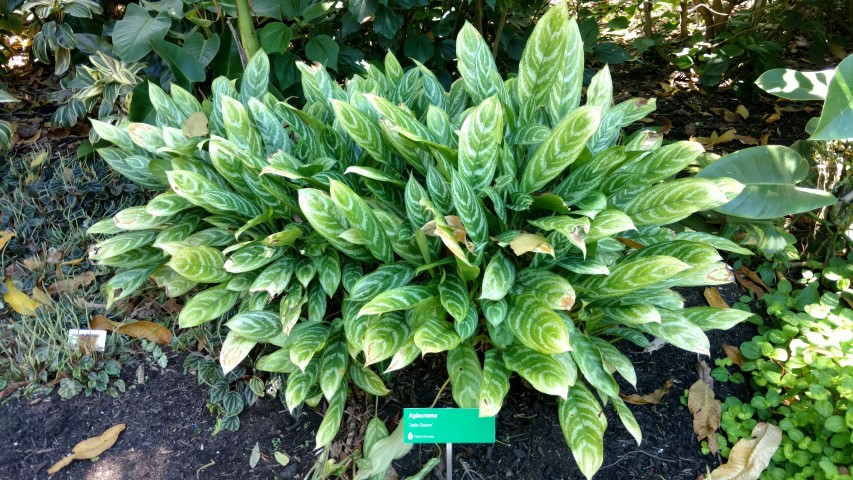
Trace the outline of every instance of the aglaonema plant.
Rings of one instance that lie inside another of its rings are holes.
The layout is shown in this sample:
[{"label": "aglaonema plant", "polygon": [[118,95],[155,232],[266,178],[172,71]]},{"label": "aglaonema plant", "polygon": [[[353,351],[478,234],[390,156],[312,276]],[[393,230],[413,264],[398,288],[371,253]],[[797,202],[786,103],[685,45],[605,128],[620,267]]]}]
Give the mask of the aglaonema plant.
[{"label": "aglaonema plant", "polygon": [[[662,147],[661,137],[642,131],[619,142],[621,129],[654,110],[655,100],[633,99],[614,105],[609,70],[600,71],[582,96],[583,50],[577,26],[563,3],[550,9],[533,30],[515,78],[501,79],[486,43],[471,25],[464,26],[457,40],[459,78],[447,92],[426,67],[403,70],[392,54],[386,57],[383,71],[376,67],[340,86],[321,67],[301,64],[306,105],[300,110],[268,94],[269,62],[262,50],[251,58],[239,87],[223,77],[214,80],[212,97],[201,104],[177,85],[169,96],[155,86],[150,90],[158,125],[92,123],[99,136],[116,145],[99,151],[120,173],[151,189],[164,191],[144,206],[127,209],[89,229],[92,233],[117,234],[93,246],[91,259],[119,269],[105,287],[111,302],[124,298],[151,279],[171,297],[192,292],[177,320],[183,329],[226,317],[220,363],[225,373],[252,359],[255,370],[287,374],[284,400],[291,411],[326,399],[329,405],[317,435],[317,448],[330,444],[337,433],[351,385],[377,396],[390,393],[379,373],[396,371],[427,355],[445,355],[454,401],[461,407],[478,408],[484,417],[498,414],[515,373],[536,389],[558,399],[558,419],[581,471],[589,478],[602,466],[605,404],[611,404],[639,444],[642,432],[621,398],[614,373],[634,385],[636,370],[614,343],[622,338],[645,347],[652,337],[706,355],[710,346],[703,330],[728,328],[746,318],[745,312],[704,307],[683,308],[683,299],[671,287],[721,284],[734,279],[717,250],[744,251],[736,243],[712,235],[666,228],[693,213],[720,206],[738,194],[742,185],[729,179],[674,178],[703,151],[697,142],[676,142]],[[362,465],[364,479],[370,476],[370,465]]]}]

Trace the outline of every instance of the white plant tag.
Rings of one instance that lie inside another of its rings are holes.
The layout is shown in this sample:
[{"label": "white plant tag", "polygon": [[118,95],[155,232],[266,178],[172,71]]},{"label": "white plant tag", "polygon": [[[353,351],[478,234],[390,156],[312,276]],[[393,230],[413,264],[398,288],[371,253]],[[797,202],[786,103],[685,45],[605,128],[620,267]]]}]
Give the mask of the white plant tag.
[{"label": "white plant tag", "polygon": [[73,348],[79,348],[84,346],[90,350],[101,351],[105,351],[106,334],[107,334],[106,330],[71,329],[70,328],[68,335],[68,344]]}]

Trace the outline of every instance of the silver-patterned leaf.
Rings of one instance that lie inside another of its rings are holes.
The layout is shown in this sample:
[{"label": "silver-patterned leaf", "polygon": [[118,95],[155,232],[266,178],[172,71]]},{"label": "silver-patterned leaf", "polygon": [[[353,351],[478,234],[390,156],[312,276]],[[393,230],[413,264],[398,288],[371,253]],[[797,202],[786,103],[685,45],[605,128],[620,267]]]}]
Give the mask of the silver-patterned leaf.
[{"label": "silver-patterned leaf", "polygon": [[535,106],[545,105],[553,88],[555,82],[559,77],[569,43],[568,12],[563,4],[558,4],[551,7],[536,24],[528,40],[519,64],[517,87],[519,103],[523,104],[529,102]]},{"label": "silver-patterned leaf", "polygon": [[388,366],[384,372],[386,374],[393,371],[399,370],[409,365],[421,356],[421,352],[414,343],[414,336],[410,336],[404,343],[400,349],[391,357]]},{"label": "silver-patterned leaf", "polygon": [[425,320],[420,325],[414,324],[415,330],[414,341],[415,345],[424,355],[430,353],[437,353],[453,349],[461,343],[461,338],[454,329],[453,325],[444,319],[444,313],[440,314],[436,311],[441,307],[433,307],[427,308],[425,307],[421,309],[425,314]]},{"label": "silver-patterned leaf", "polygon": [[503,135],[503,110],[498,97],[490,97],[480,104],[464,121],[459,135],[458,160],[459,175],[470,185],[473,190],[477,191],[489,186],[492,182],[499,160]]},{"label": "silver-patterned leaf", "polygon": [[473,337],[477,330],[479,323],[479,315],[477,309],[473,304],[469,304],[468,307],[466,316],[462,319],[457,319],[454,323],[454,328],[463,341]]},{"label": "silver-patterned leaf", "polygon": [[317,431],[316,437],[315,450],[327,446],[332,442],[339,432],[348,394],[348,388],[344,383],[327,402],[329,403],[322,421]]},{"label": "silver-patterned leaf", "polygon": [[308,364],[304,370],[298,370],[288,376],[287,383],[285,390],[285,403],[292,415],[297,409],[306,399],[319,380],[320,368],[320,362],[315,361]]},{"label": "silver-patterned leaf", "polygon": [[552,355],[543,354],[520,345],[511,345],[504,350],[503,358],[506,368],[519,374],[540,392],[566,399],[566,394],[569,387],[569,379],[561,363]]},{"label": "silver-patterned leaf", "polygon": [[495,326],[501,325],[505,318],[508,310],[507,302],[503,299],[495,301],[484,299],[480,301],[480,307],[482,310],[484,316],[489,324]]},{"label": "silver-patterned leaf", "polygon": [[469,299],[468,292],[462,279],[452,273],[445,275],[440,284],[438,289],[441,303],[451,316],[458,321],[463,321],[468,313]]},{"label": "silver-patterned leaf", "polygon": [[330,244],[346,255],[358,261],[369,262],[374,258],[366,247],[354,245],[341,239],[340,235],[350,228],[344,215],[337,207],[334,201],[322,191],[314,189],[301,189],[298,194],[299,206],[306,219],[314,229],[318,233],[328,240]]},{"label": "silver-patterned leaf", "polygon": [[168,264],[174,270],[182,276],[190,280],[202,283],[220,283],[230,279],[231,274],[224,270],[225,256],[218,250],[211,247],[199,246],[197,247],[187,247],[174,254]]},{"label": "silver-patterned leaf", "polygon": [[402,347],[411,334],[410,326],[402,312],[392,312],[369,318],[364,334],[363,346],[365,357],[365,366],[371,365],[391,357]]},{"label": "silver-patterned leaf", "polygon": [[229,331],[225,339],[222,344],[219,357],[221,367],[223,374],[227,374],[239,365],[242,360],[248,356],[249,352],[253,349],[257,342],[240,336],[235,331]]},{"label": "silver-patterned leaf", "polygon": [[140,231],[117,235],[96,244],[89,249],[89,258],[96,261],[99,261],[120,255],[153,243],[157,235],[157,231]]},{"label": "silver-patterned leaf", "polygon": [[178,319],[180,328],[188,328],[196,326],[215,319],[223,315],[231,309],[236,303],[239,297],[239,293],[230,291],[220,287],[215,287],[198,293],[188,300],[181,311]]},{"label": "silver-patterned leaf", "polygon": [[697,326],[687,319],[681,312],[663,309],[659,309],[661,316],[661,323],[649,323],[638,325],[636,328],[663,340],[679,348],[705,355],[710,355],[709,344],[709,340],[700,327]]},{"label": "silver-patterned leaf", "polygon": [[511,373],[506,367],[500,353],[497,349],[490,349],[485,352],[485,356],[482,375],[482,388],[479,394],[478,408],[480,417],[492,417],[496,415],[502,407],[503,401],[509,390],[509,377]]},{"label": "silver-patterned leaf", "polygon": [[244,338],[258,342],[266,342],[270,339],[282,333],[281,325],[278,314],[274,312],[260,310],[241,313],[234,316],[224,325]]},{"label": "silver-patterned leaf", "polygon": [[384,384],[381,379],[373,370],[368,367],[363,368],[355,363],[351,363],[349,367],[349,372],[354,384],[366,392],[378,396],[383,396],[391,392]]},{"label": "silver-patterned leaf", "polygon": [[609,275],[590,277],[583,282],[582,288],[597,297],[611,297],[622,296],[665,280],[691,267],[685,263],[673,257],[656,255],[654,256],[625,259],[612,268]]},{"label": "silver-patterned leaf", "polygon": [[480,104],[486,99],[497,94],[502,98],[506,97],[506,91],[489,48],[476,28],[466,21],[459,33],[456,40],[456,52],[459,72],[465,87],[469,94],[476,104]]},{"label": "silver-patterned leaf", "polygon": [[487,265],[483,277],[480,299],[484,299],[496,301],[502,300],[513,286],[515,282],[516,274],[516,268],[514,262],[500,250],[498,250]]},{"label": "silver-patterned leaf", "polygon": [[263,212],[258,205],[242,196],[221,186],[197,173],[181,170],[173,170],[166,173],[173,191],[195,205],[199,206],[215,213],[220,212],[230,212],[251,217],[257,216]]},{"label": "silver-patterned leaf", "polygon": [[607,425],[607,420],[600,405],[593,394],[583,384],[577,384],[569,388],[567,399],[558,401],[558,418],[567,444],[571,450],[578,467],[587,479],[592,479],[603,463],[603,438]]},{"label": "silver-patterned leaf", "polygon": [[578,333],[572,336],[571,341],[572,350],[571,355],[584,377],[590,384],[609,397],[613,397],[618,396],[619,388],[615,380],[604,366],[602,356],[598,348],[586,335]]},{"label": "silver-patterned leaf", "polygon": [[362,307],[357,316],[372,315],[376,315],[399,310],[407,310],[429,301],[436,300],[437,293],[435,289],[427,286],[404,286],[385,291],[375,297]]},{"label": "silver-patterned leaf", "polygon": [[315,322],[303,322],[296,325],[288,334],[292,339],[290,354],[291,361],[303,371],[314,357],[316,353],[323,349],[329,336],[329,326],[321,322],[313,321]]},{"label": "silver-patterned leaf", "polygon": [[518,274],[516,282],[516,290],[523,294],[529,294],[541,300],[550,308],[556,310],[570,310],[575,303],[576,297],[575,291],[569,282],[563,277],[553,272],[537,269],[528,268],[523,270]]},{"label": "silver-patterned leaf", "polygon": [[278,373],[294,373],[299,371],[298,367],[290,361],[290,351],[289,346],[278,350],[272,353],[259,357],[254,366],[255,369],[262,371]]},{"label": "silver-patterned leaf", "polygon": [[717,329],[720,330],[727,330],[744,321],[753,316],[753,313],[731,308],[723,309],[712,307],[693,307],[680,310],[680,314],[685,317],[688,321],[704,331]]},{"label": "silver-patterned leaf", "polygon": [[320,387],[328,401],[333,397],[340,387],[345,384],[345,376],[349,362],[346,339],[342,326],[333,326],[321,358],[321,368]]},{"label": "silver-patterned leaf", "polygon": [[330,191],[332,198],[352,226],[360,233],[370,251],[377,259],[386,263],[393,263],[393,253],[390,241],[373,211],[365,201],[349,187],[333,179],[330,183]]},{"label": "silver-patterned leaf", "polygon": [[327,249],[323,255],[314,258],[319,276],[319,282],[328,297],[333,297],[339,286],[341,279],[341,275],[340,258],[336,250]]},{"label": "silver-patterned leaf", "polygon": [[475,244],[479,245],[488,241],[489,236],[488,225],[483,205],[473,189],[461,175],[455,172],[451,172],[451,196],[456,210],[468,235]]},{"label": "silver-patterned leaf", "polygon": [[173,192],[165,192],[158,195],[148,202],[148,204],[144,207],[146,212],[151,215],[157,217],[168,217],[186,209],[193,207],[191,202]]},{"label": "silver-patterned leaf", "polygon": [[450,378],[452,395],[455,402],[460,408],[477,408],[483,381],[483,375],[477,355],[473,347],[468,343],[462,343],[448,352],[447,363],[447,370]]},{"label": "silver-patterned leaf", "polygon": [[546,303],[531,295],[511,295],[508,299],[508,309],[506,317],[502,326],[506,326],[522,344],[531,349],[544,354],[551,354],[569,351],[569,333],[563,319],[552,310]]},{"label": "silver-patterned leaf", "polygon": [[641,191],[622,206],[622,210],[634,220],[635,225],[639,226],[668,224],[681,220],[698,211],[707,210],[728,203],[729,199],[716,183],[709,180],[697,178],[683,178],[656,185]]},{"label": "silver-patterned leaf", "polygon": [[265,268],[255,279],[249,287],[249,291],[253,293],[263,291],[267,292],[270,298],[279,296],[289,285],[294,269],[294,259],[290,256],[286,256],[279,259]]},{"label": "silver-patterned leaf", "polygon": [[409,265],[404,263],[393,263],[395,264],[382,265],[373,272],[361,277],[354,283],[350,289],[350,297],[354,300],[370,300],[381,293],[407,285],[415,276],[415,269]]},{"label": "silver-patterned leaf", "polygon": [[638,446],[640,446],[642,439],[642,433],[639,425],[628,406],[626,404],[621,398],[617,397],[613,398],[610,398],[618,415],[626,429],[633,436],[636,441]]},{"label": "silver-patterned leaf", "polygon": [[633,365],[629,359],[615,347],[610,343],[603,339],[598,337],[591,337],[590,339],[599,350],[605,363],[614,369],[629,383],[636,388],[636,373]]},{"label": "silver-patterned leaf", "polygon": [[255,270],[265,266],[281,257],[284,253],[284,249],[269,247],[263,245],[259,243],[253,243],[241,248],[231,255],[225,263],[223,267],[227,272],[234,273],[242,273]]}]

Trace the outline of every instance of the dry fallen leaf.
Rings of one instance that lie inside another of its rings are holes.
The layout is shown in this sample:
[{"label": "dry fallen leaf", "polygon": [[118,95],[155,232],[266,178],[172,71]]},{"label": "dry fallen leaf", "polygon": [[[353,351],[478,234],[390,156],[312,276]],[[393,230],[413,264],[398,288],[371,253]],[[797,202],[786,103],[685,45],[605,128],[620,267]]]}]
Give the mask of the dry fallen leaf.
[{"label": "dry fallen leaf", "polygon": [[74,278],[59,281],[54,284],[47,287],[47,292],[52,295],[59,293],[70,294],[76,292],[80,287],[89,285],[95,280],[95,275],[93,271],[88,271]]},{"label": "dry fallen leaf", "polygon": [[714,379],[711,375],[711,369],[708,365],[704,360],[701,360],[697,363],[696,368],[699,378],[705,383],[713,390],[714,384]]},{"label": "dry fallen leaf", "polygon": [[4,302],[10,306],[15,311],[21,315],[28,316],[35,316],[36,309],[41,305],[29,297],[24,293],[18,290],[10,279],[6,279],[5,283],[7,290],[3,298]]},{"label": "dry fallen leaf", "polygon": [[774,455],[782,440],[782,431],[779,427],[765,423],[758,423],[753,430],[751,439],[741,439],[733,446],[727,463],[717,468],[710,474],[714,480],[757,480],[768,465],[772,456]]},{"label": "dry fallen leaf", "polygon": [[116,333],[127,335],[136,338],[144,339],[162,345],[170,343],[173,337],[172,332],[164,326],[148,321],[141,321],[126,323],[113,322],[103,315],[96,315],[91,318],[90,323],[90,329],[96,329],[107,330]]},{"label": "dry fallen leaf", "polygon": [[763,120],[765,124],[771,124],[776,122],[780,120],[781,118],[781,114],[779,113],[775,113],[764,116]]},{"label": "dry fallen leaf", "polygon": [[11,231],[2,231],[4,232],[0,232],[0,251],[2,251],[6,246],[11,239],[12,238],[17,237],[15,233]]},{"label": "dry fallen leaf", "polygon": [[645,247],[644,245],[631,239],[626,238],[616,237],[616,240],[628,247],[632,249],[637,250],[641,249]]},{"label": "dry fallen leaf", "polygon": [[660,119],[662,125],[659,132],[662,136],[670,132],[672,128],[672,122],[666,117],[662,116],[658,118]]},{"label": "dry fallen leaf", "polygon": [[742,144],[747,145],[754,146],[759,144],[759,140],[754,137],[742,135],[735,135],[735,139],[742,143]]},{"label": "dry fallen leaf", "polygon": [[764,132],[761,136],[759,140],[759,144],[765,146],[769,144],[770,134],[769,130],[768,132]]},{"label": "dry fallen leaf", "polygon": [[713,131],[710,137],[697,137],[695,138],[691,137],[691,140],[696,141],[707,147],[714,147],[712,146],[728,143],[735,139],[736,131],[735,129],[731,129],[720,135],[715,131]]},{"label": "dry fallen leaf", "polygon": [[749,279],[747,275],[739,271],[734,274],[734,276],[737,282],[747,289],[753,292],[756,296],[756,297],[760,298],[767,292],[758,285]]},{"label": "dry fallen leaf", "polygon": [[43,164],[47,157],[47,151],[43,150],[34,157],[29,166],[30,169],[35,169]]},{"label": "dry fallen leaf", "polygon": [[738,347],[726,344],[722,344],[722,348],[727,357],[732,360],[733,363],[739,366],[741,366],[745,363],[745,359],[742,355]]},{"label": "dry fallen leaf", "polygon": [[725,108],[719,107],[713,107],[709,109],[709,110],[716,115],[723,118],[725,122],[732,123],[740,120],[739,116],[735,113]]},{"label": "dry fallen leaf", "polygon": [[31,298],[37,302],[41,304],[50,311],[53,311],[53,301],[49,294],[47,294],[44,290],[37,286],[35,286],[32,291]]},{"label": "dry fallen leaf", "polygon": [[542,253],[554,256],[555,254],[553,247],[548,243],[546,238],[540,234],[521,234],[511,240],[509,245],[515,254],[519,256],[529,252]]},{"label": "dry fallen leaf", "polygon": [[72,450],[72,454],[63,458],[48,469],[47,473],[51,475],[56,473],[74,460],[93,459],[114,445],[119,434],[126,428],[125,424],[118,424],[108,429],[100,435],[80,442]]},{"label": "dry fallen leaf", "polygon": [[249,459],[249,465],[251,469],[256,467],[260,460],[260,453],[259,444],[257,441],[255,445],[251,451]]},{"label": "dry fallen leaf", "polygon": [[673,379],[670,378],[664,383],[662,387],[649,394],[641,395],[636,394],[628,395],[619,394],[620,398],[624,401],[636,405],[643,405],[656,404],[660,403],[662,397],[668,393],[673,383]]},{"label": "dry fallen leaf", "polygon": [[701,380],[697,380],[691,387],[688,394],[688,407],[693,417],[693,427],[699,441],[707,438],[709,448],[712,454],[716,454],[718,450],[718,445],[716,435],[716,431],[720,427],[721,407],[721,402],[715,399],[713,390],[708,384]]},{"label": "dry fallen leaf", "polygon": [[707,287],[704,291],[704,296],[709,305],[710,306],[718,308],[729,308],[729,305],[723,299],[719,293],[718,289],[715,287]]},{"label": "dry fallen leaf", "polygon": [[751,280],[762,287],[765,290],[769,291],[770,287],[762,280],[760,276],[745,266],[741,266],[739,270],[747,276]]},{"label": "dry fallen leaf", "polygon": [[742,117],[743,119],[747,119],[748,118],[750,114],[746,107],[745,106],[741,104],[736,108],[735,113],[736,113]]}]

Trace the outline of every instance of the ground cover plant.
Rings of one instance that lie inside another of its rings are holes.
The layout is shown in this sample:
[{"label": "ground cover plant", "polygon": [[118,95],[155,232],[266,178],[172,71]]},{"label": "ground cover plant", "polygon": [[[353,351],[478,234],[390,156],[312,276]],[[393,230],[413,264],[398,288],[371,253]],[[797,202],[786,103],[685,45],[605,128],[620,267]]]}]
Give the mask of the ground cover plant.
[{"label": "ground cover plant", "polygon": [[393,55],[385,57],[384,72],[374,67],[342,88],[319,66],[299,64],[307,104],[301,110],[277,100],[268,91],[270,62],[262,50],[251,58],[238,89],[230,79],[215,78],[212,98],[202,104],[176,84],[168,95],[153,84],[149,89],[158,124],[92,124],[99,137],[113,144],[98,151],[119,172],[159,194],[145,206],[132,207],[91,227],[90,233],[113,235],[92,247],[89,257],[103,265],[120,267],[105,287],[110,304],[128,297],[152,279],[170,296],[191,295],[178,319],[182,329],[213,323],[227,329],[219,359],[224,375],[246,362],[256,370],[287,374],[284,402],[292,412],[305,403],[329,402],[316,447],[328,445],[337,433],[351,383],[375,396],[388,393],[378,372],[393,372],[428,354],[445,354],[455,403],[494,416],[500,409],[513,371],[541,392],[559,397],[559,416],[566,440],[584,474],[590,478],[602,464],[603,406],[592,392],[613,406],[638,443],[642,437],[611,372],[634,384],[634,366],[610,342],[623,338],[647,347],[650,336],[704,354],[709,346],[703,330],[731,327],[749,314],[705,307],[682,308],[683,300],[671,287],[727,283],[733,278],[716,250],[744,251],[735,243],[707,234],[665,228],[693,213],[725,204],[743,187],[731,179],[672,178],[703,152],[693,141],[666,145],[654,132],[640,131],[618,145],[621,129],[653,111],[655,100],[631,99],[615,105],[608,68],[596,73],[582,103],[583,51],[577,26],[564,5],[555,6],[539,21],[522,56],[518,77],[503,81],[479,32],[467,24],[457,39],[460,78],[447,92],[425,66],[404,71]]}]

